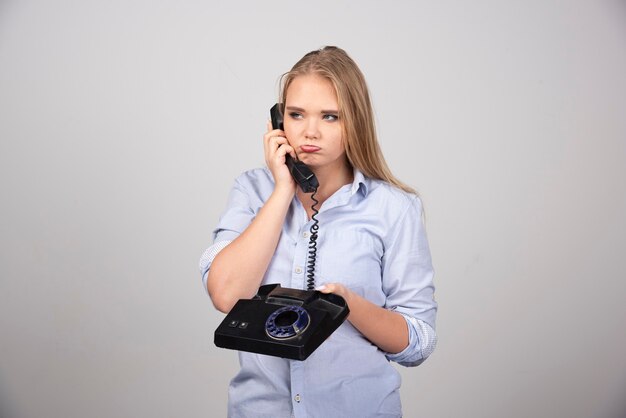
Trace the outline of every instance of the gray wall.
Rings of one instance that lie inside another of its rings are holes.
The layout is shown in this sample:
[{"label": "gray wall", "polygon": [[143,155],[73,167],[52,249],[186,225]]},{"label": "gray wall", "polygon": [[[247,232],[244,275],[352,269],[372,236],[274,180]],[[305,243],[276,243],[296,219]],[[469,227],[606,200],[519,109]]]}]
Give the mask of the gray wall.
[{"label": "gray wall", "polygon": [[235,353],[213,347],[211,333],[221,319],[202,289],[196,265],[224,205],[233,178],[245,169],[263,165],[261,140],[269,106],[275,102],[277,77],[308,51],[329,43],[344,47],[362,67],[372,90],[382,146],[397,176],[418,188],[426,204],[428,229],[437,275],[439,347],[430,360],[418,368],[401,369],[406,417],[623,417],[626,412],[626,305],[625,301],[626,195],[626,6],[623,1],[487,1],[319,2],[81,1],[2,1],[0,10],[0,417],[224,417],[227,383],[237,368]]}]

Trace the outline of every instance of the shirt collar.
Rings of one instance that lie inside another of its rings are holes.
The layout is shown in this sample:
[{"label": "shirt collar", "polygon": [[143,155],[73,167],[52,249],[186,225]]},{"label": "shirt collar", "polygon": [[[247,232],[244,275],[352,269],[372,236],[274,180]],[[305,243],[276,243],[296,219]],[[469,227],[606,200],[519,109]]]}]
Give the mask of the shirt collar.
[{"label": "shirt collar", "polygon": [[366,178],[360,170],[356,168],[353,168],[353,178],[354,178],[351,189],[351,195],[354,195],[357,191],[361,190],[362,195],[367,197],[368,190],[368,186]]}]

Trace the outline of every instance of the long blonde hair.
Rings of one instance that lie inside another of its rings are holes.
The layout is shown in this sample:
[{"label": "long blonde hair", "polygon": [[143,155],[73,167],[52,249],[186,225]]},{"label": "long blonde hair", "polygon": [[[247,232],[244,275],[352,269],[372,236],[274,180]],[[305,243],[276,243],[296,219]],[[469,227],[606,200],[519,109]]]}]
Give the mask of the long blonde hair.
[{"label": "long blonde hair", "polygon": [[333,85],[338,98],[340,117],[343,121],[343,137],[347,158],[350,164],[361,171],[365,176],[385,181],[407,192],[417,194],[414,189],[398,180],[391,172],[384,158],[377,139],[373,111],[365,78],[356,64],[343,49],[333,46],[328,46],[308,53],[296,63],[290,71],[281,76],[280,102],[285,103],[287,90],[294,79],[299,76],[310,74],[317,74],[329,80]]}]

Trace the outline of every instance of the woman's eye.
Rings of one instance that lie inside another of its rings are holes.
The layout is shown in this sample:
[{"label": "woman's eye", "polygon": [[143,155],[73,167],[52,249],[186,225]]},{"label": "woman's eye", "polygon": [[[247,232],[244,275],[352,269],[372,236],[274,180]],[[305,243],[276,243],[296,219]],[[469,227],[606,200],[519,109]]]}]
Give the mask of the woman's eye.
[{"label": "woman's eye", "polygon": [[295,119],[299,119],[303,116],[300,113],[296,112],[290,112],[289,115],[291,118]]},{"label": "woman's eye", "polygon": [[338,120],[338,115],[332,114],[327,114],[323,116],[323,119],[329,121],[334,121]]}]

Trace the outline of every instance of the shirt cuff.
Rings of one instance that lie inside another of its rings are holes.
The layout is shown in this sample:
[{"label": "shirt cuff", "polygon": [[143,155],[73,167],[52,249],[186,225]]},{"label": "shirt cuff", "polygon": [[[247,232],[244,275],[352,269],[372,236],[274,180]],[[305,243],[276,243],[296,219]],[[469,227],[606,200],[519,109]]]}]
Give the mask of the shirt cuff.
[{"label": "shirt cuff", "polygon": [[217,242],[205,250],[200,259],[199,263],[199,267],[202,279],[203,286],[208,295],[207,282],[208,276],[208,272],[213,261],[217,254],[231,242],[233,242],[228,240]]},{"label": "shirt cuff", "polygon": [[437,339],[435,330],[429,325],[423,321],[409,316],[401,312],[398,312],[405,318],[409,332],[409,344],[402,352],[393,354],[386,353],[387,359],[403,366],[410,367],[418,366],[430,356],[436,347]]}]

